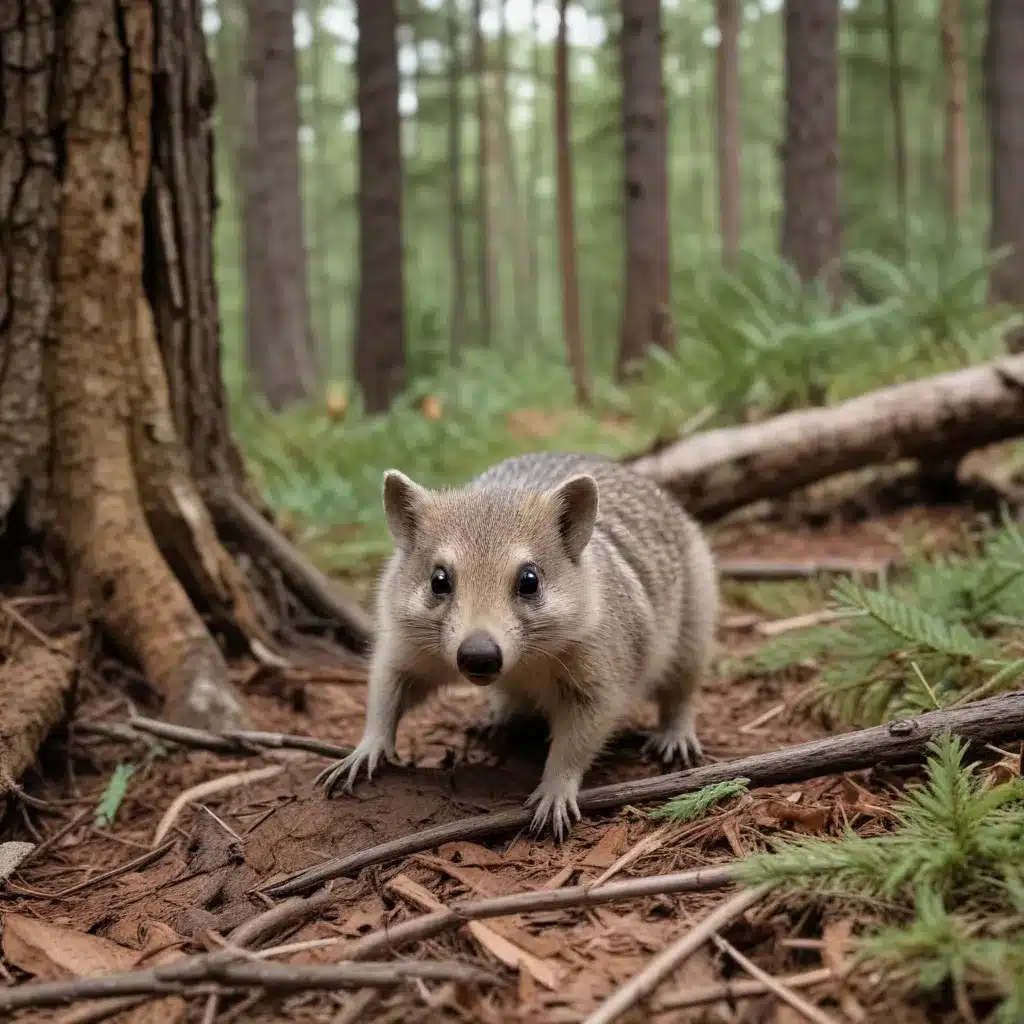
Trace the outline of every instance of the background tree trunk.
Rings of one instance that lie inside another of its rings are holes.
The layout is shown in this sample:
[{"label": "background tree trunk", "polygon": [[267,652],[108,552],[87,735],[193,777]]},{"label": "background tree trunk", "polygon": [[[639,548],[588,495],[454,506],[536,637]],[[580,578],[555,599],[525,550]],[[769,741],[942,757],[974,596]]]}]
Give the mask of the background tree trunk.
[{"label": "background tree trunk", "polygon": [[719,188],[719,216],[723,261],[727,266],[734,264],[739,251],[741,236],[741,196],[742,192],[739,45],[739,39],[742,23],[742,0],[717,0],[716,9],[720,37],[716,57],[716,100]]},{"label": "background tree trunk", "polygon": [[805,283],[823,277],[834,296],[840,287],[838,262],[841,252],[838,117],[838,42],[839,0],[785,0],[785,136],[782,153],[783,205],[781,236],[781,255],[792,263]]},{"label": "background tree trunk", "polygon": [[539,36],[539,25],[538,0],[531,0],[531,75],[533,87],[527,198],[528,280],[531,334],[538,340],[542,332],[541,313],[539,237],[540,229],[538,186],[541,174],[542,144],[542,124],[540,115],[541,73],[541,44]]},{"label": "background tree trunk", "polygon": [[494,260],[491,243],[489,176],[488,118],[487,109],[485,51],[481,22],[482,8],[481,0],[473,0],[472,17],[472,55],[473,69],[476,80],[476,105],[478,144],[477,158],[477,194],[478,308],[477,342],[484,347],[491,344],[493,332],[493,317],[497,302]]},{"label": "background tree trunk", "polygon": [[[1011,303],[1024,310],[1024,74],[1024,6],[1015,0],[990,0],[985,55],[985,87],[992,152],[991,165],[991,212],[990,245],[994,249],[1004,246],[1012,247],[1008,257],[991,270],[989,284],[991,300]],[[1019,329],[1006,340],[1011,351],[1024,351],[1024,329]]]},{"label": "background tree trunk", "polygon": [[402,174],[395,0],[358,0],[359,31],[357,49],[360,172],[359,181],[360,278],[355,349],[355,376],[368,413],[384,412],[405,386],[405,315],[402,226]]},{"label": "background tree trunk", "polygon": [[462,84],[462,65],[460,49],[460,16],[458,0],[447,0],[445,13],[449,54],[448,73],[448,132],[450,252],[452,288],[450,330],[450,350],[453,361],[457,361],[467,339],[465,251],[462,182],[462,138],[463,116],[461,92]]},{"label": "background tree trunk", "polygon": [[643,357],[650,344],[672,349],[674,342],[670,306],[670,241],[669,237],[667,117],[662,72],[660,0],[621,0],[622,22],[620,40],[625,189],[625,295],[617,372],[622,379],[632,364]]},{"label": "background tree trunk", "polygon": [[563,330],[568,360],[575,387],[577,401],[582,405],[589,404],[589,388],[581,330],[574,211],[574,194],[571,152],[567,24],[566,15],[569,0],[560,0],[558,29],[555,47],[555,113],[559,259],[561,271]]},{"label": "background tree trunk", "polygon": [[247,316],[247,338],[256,385],[273,409],[280,409],[310,396],[316,387],[316,364],[312,336],[298,138],[299,127],[298,82],[294,36],[295,0],[250,0],[247,7],[249,39],[248,48],[254,116],[250,122],[247,175],[254,193],[246,206],[247,234],[261,251],[252,253],[258,264],[251,281],[247,279],[247,301],[254,305],[254,315]]},{"label": "background tree trunk", "polygon": [[[26,514],[65,557],[76,608],[139,664],[154,689],[165,698],[168,717],[216,728],[244,722],[242,705],[228,681],[224,657],[193,605],[200,601],[235,638],[270,645],[268,616],[217,539],[197,484],[244,488],[244,471],[230,434],[220,373],[217,297],[212,272],[213,176],[211,114],[214,92],[196,0],[48,0],[18,0],[13,18],[0,20],[1,52],[21,54],[20,62],[1,65],[0,198],[16,205],[0,210],[4,223],[12,225],[10,269],[0,294],[9,313],[0,324],[0,496],[5,514],[24,493]],[[56,103],[74,88],[75,104]]]},{"label": "background tree trunk", "polygon": [[951,238],[955,241],[958,236],[963,218],[969,203],[970,173],[969,133],[966,119],[968,96],[967,67],[959,5],[956,0],[942,0],[940,15],[940,30],[946,77],[945,130],[945,177],[948,220]]},{"label": "background tree trunk", "polygon": [[897,0],[885,0],[886,28],[888,59],[888,72],[890,103],[893,122],[893,144],[895,187],[902,247],[905,255],[909,244],[908,171],[906,133],[906,121],[904,108],[899,21],[897,11]]}]

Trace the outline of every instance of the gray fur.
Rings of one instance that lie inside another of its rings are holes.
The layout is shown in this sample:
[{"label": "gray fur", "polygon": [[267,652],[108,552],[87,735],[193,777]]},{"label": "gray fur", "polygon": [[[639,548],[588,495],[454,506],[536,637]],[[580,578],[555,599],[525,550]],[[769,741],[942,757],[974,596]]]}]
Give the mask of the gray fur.
[{"label": "gray fur", "polygon": [[[427,491],[393,470],[385,474],[385,511],[397,547],[381,580],[364,737],[354,752],[319,776],[329,791],[346,773],[349,790],[364,764],[370,776],[381,758],[394,759],[396,729],[403,713],[458,675],[455,651],[471,630],[486,630],[499,642],[505,659],[500,677],[488,687],[494,723],[521,709],[539,710],[547,717],[553,736],[541,783],[527,803],[535,808],[534,829],[550,824],[558,838],[567,833],[583,777],[619,722],[639,698],[653,697],[659,708],[659,727],[651,741],[667,762],[679,755],[687,763],[701,754],[694,723],[694,699],[711,666],[719,587],[712,555],[699,527],[664,490],[616,462],[591,455],[537,453],[504,460],[458,490]],[[542,581],[538,597],[531,599],[516,594],[516,579],[525,562],[536,566]],[[439,599],[432,594],[429,577],[438,563],[454,573],[454,592]]]}]

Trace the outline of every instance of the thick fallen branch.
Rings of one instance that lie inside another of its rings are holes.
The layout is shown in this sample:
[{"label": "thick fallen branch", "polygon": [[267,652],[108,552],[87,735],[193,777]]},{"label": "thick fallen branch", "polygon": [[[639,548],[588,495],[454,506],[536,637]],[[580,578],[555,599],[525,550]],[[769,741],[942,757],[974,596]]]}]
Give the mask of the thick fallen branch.
[{"label": "thick fallen branch", "polygon": [[314,613],[335,622],[340,640],[354,652],[364,654],[369,648],[373,632],[373,624],[369,615],[351,598],[315,566],[310,563],[290,542],[235,491],[211,490],[206,498],[220,527],[242,541],[246,546],[256,549],[280,571],[287,583]]},{"label": "thick fallen branch", "polygon": [[64,981],[27,984],[0,989],[0,1014],[30,1007],[51,1007],[67,1005],[80,1000],[130,996],[160,996],[185,993],[192,987],[212,982],[232,988],[256,987],[281,991],[359,987],[389,987],[408,979],[478,983],[494,980],[491,974],[461,963],[399,962],[301,966],[239,961],[237,953],[216,953],[196,956],[158,968]]},{"label": "thick fallen branch", "polygon": [[798,488],[836,474],[869,465],[893,463],[908,458],[946,461],[980,447],[1024,434],[1024,356],[1012,356],[989,363],[875,391],[833,407],[794,411],[757,424],[718,429],[690,437],[658,452],[629,460],[634,469],[662,483],[703,520],[710,520],[758,500],[780,497]]},{"label": "thick fallen branch", "polygon": [[884,577],[893,567],[892,562],[876,560],[824,559],[802,562],[785,562],[766,560],[721,559],[716,562],[720,578],[743,582],[771,582],[802,579],[812,579],[822,575],[865,576]]},{"label": "thick fallen branch", "polygon": [[[920,716],[765,753],[656,777],[594,788],[580,792],[578,803],[583,812],[619,808],[628,803],[666,799],[716,783],[743,776],[755,787],[792,783],[820,776],[873,767],[879,763],[919,760],[931,739],[946,731],[983,744],[1024,737],[1024,691],[997,696],[953,709],[930,712]],[[264,895],[277,898],[309,892],[332,879],[352,874],[369,866],[391,861],[452,841],[477,839],[523,828],[532,818],[526,807],[516,807],[424,829],[302,871],[261,890]]]}]

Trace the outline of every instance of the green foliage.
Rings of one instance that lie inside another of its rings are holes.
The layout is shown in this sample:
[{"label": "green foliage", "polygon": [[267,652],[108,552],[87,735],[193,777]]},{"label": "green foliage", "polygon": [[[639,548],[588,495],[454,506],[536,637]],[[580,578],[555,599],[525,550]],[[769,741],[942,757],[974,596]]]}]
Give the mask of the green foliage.
[{"label": "green foliage", "polygon": [[98,803],[94,813],[94,825],[99,828],[105,827],[113,822],[126,795],[129,782],[136,769],[135,764],[119,764],[115,769]]},{"label": "green foliage", "polygon": [[651,813],[651,817],[666,819],[673,823],[684,823],[701,817],[717,804],[734,797],[743,795],[748,790],[749,780],[742,777],[709,785],[695,792],[682,794]]},{"label": "green foliage", "polygon": [[862,954],[916,971],[921,987],[932,988],[948,980],[981,983],[1000,1000],[999,1021],[1018,1021],[1024,995],[1024,881],[1019,852],[1024,841],[1024,782],[1019,778],[994,786],[965,761],[966,745],[959,738],[944,736],[931,743],[925,784],[909,786],[896,808],[897,824],[890,834],[864,839],[851,832],[837,842],[810,836],[778,841],[772,853],[757,855],[737,865],[742,878],[751,883],[769,882],[791,891],[884,902],[900,923],[877,930],[864,945]]},{"label": "green foliage", "polygon": [[[975,553],[913,561],[906,579],[890,590],[873,589],[845,580],[834,589],[833,598],[852,615],[835,624],[784,635],[765,645],[744,668],[770,674],[811,660],[821,666],[819,696],[842,720],[856,724],[874,724],[900,715],[917,713],[1012,688],[1024,673],[1024,665],[1016,649],[1015,627],[1024,616],[1024,542],[1017,527],[1008,523],[988,537]],[[733,672],[745,669],[733,662]]]}]

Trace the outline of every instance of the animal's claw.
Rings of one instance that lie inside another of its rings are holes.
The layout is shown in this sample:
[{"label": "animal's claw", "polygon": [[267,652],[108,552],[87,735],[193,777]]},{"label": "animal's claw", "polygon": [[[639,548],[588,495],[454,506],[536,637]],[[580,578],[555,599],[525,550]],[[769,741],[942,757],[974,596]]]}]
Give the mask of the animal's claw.
[{"label": "animal's claw", "polygon": [[578,821],[581,816],[576,797],[577,787],[565,784],[555,786],[542,784],[527,798],[526,807],[536,807],[530,827],[531,834],[540,835],[549,824],[557,843],[561,843],[568,837],[573,821]]},{"label": "animal's claw", "polygon": [[365,765],[367,781],[371,780],[374,772],[383,757],[384,761],[393,762],[394,754],[386,748],[386,745],[377,741],[367,741],[363,739],[349,755],[329,766],[319,773],[314,782],[314,786],[322,786],[326,795],[330,796],[344,776],[348,775],[342,787],[343,792],[351,794],[361,770]]},{"label": "animal's claw", "polygon": [[657,731],[644,744],[644,750],[658,756],[666,763],[670,763],[678,757],[685,766],[689,767],[699,763],[703,757],[702,747],[692,726]]}]

